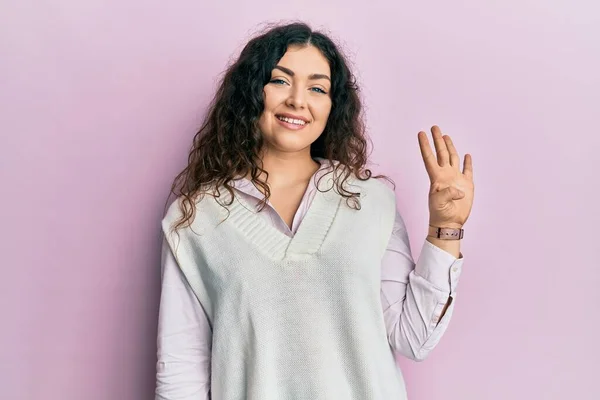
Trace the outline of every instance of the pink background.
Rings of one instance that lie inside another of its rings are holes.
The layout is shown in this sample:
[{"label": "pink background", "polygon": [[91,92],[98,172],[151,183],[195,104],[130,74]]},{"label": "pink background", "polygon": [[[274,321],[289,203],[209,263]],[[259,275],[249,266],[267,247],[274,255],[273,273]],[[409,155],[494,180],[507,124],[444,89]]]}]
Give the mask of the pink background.
[{"label": "pink background", "polygon": [[156,324],[159,289],[160,218],[171,181],[186,161],[187,151],[219,75],[261,22],[301,18],[330,30],[344,45],[355,63],[367,107],[369,128],[374,142],[375,171],[390,174],[396,182],[399,205],[409,228],[415,258],[426,235],[428,179],[419,156],[416,133],[436,124],[453,137],[459,151],[473,154],[476,186],[475,205],[462,243],[466,260],[452,323],[439,346],[423,364],[401,359],[411,400],[598,399],[600,264],[597,257],[600,216],[598,165],[600,97],[600,7],[597,3],[541,0],[404,2],[390,1],[285,2],[112,0],[54,1],[5,0],[0,3],[0,174],[1,180],[0,383],[2,399],[91,400],[153,398]]}]

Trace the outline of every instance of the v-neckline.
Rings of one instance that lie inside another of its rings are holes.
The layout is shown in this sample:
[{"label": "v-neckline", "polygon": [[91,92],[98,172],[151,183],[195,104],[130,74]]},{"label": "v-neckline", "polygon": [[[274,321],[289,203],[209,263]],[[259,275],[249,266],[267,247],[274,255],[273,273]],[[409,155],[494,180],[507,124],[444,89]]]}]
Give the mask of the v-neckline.
[{"label": "v-neckline", "polygon": [[[306,198],[312,190],[317,191],[314,181],[315,176],[313,175],[309,181],[301,197],[299,205],[294,214],[292,221],[292,226],[289,226],[288,224],[270,201],[270,199],[267,199],[267,205],[275,215],[279,218],[279,222],[289,231],[290,235],[286,234],[286,236],[293,238],[297,233],[299,227],[297,226],[294,231],[295,222],[298,217],[298,213],[301,205],[306,202]],[[260,198],[248,192],[243,193],[253,197],[259,200],[261,200]],[[264,196],[254,183],[251,183],[258,193]],[[310,203],[307,204],[310,206]]]},{"label": "v-neckline", "polygon": [[[229,217],[236,228],[240,230],[266,255],[277,260],[302,258],[312,256],[318,251],[326,236],[333,221],[341,202],[342,198],[335,190],[332,177],[328,175],[318,180],[313,200],[308,206],[306,213],[295,234],[290,237],[262,218],[258,216],[254,206],[241,196],[235,196],[233,201],[229,208],[230,212]],[[225,190],[226,197],[229,203],[229,192]]]}]

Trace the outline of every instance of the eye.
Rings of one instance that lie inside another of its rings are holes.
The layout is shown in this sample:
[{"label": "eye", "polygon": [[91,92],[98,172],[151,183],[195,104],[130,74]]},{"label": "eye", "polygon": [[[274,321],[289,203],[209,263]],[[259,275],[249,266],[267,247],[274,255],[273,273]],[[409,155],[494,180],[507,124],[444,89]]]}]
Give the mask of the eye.
[{"label": "eye", "polygon": [[275,78],[277,79],[273,79],[269,82],[271,83],[284,84],[288,83],[282,79]]},{"label": "eye", "polygon": [[318,91],[318,92],[323,94],[327,94],[328,93],[323,90],[323,89],[316,87],[315,88],[311,88],[312,91],[313,89]]}]

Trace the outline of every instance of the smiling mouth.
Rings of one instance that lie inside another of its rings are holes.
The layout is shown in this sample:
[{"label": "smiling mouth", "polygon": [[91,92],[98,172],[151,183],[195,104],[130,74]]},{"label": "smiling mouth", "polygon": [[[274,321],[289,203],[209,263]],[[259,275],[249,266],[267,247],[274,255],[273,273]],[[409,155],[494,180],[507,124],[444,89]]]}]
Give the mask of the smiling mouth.
[{"label": "smiling mouth", "polygon": [[298,126],[304,126],[308,124],[310,122],[303,121],[305,120],[291,118],[278,115],[276,115],[276,117],[277,119],[286,123]]}]

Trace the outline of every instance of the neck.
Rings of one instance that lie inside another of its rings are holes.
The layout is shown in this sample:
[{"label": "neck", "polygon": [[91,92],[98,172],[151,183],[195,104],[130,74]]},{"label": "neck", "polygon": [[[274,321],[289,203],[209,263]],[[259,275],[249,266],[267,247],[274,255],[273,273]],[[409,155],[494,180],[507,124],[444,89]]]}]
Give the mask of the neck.
[{"label": "neck", "polygon": [[[267,171],[269,175],[267,180],[266,174],[261,174],[260,179],[267,182],[271,188],[282,188],[291,187],[300,184],[306,184],[314,174],[320,167],[319,163],[311,158],[309,147],[306,152],[288,153],[277,153],[270,151],[264,151],[261,158],[262,162],[262,168]],[[249,172],[246,177],[251,180]]]}]

